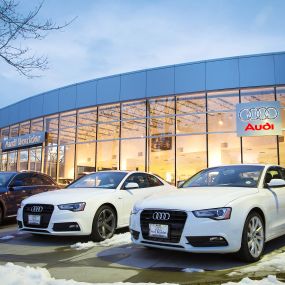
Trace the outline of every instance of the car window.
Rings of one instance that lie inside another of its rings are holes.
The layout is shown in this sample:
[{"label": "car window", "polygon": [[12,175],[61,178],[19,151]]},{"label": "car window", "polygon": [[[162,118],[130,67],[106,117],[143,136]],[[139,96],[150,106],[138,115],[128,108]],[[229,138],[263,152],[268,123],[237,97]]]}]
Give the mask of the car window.
[{"label": "car window", "polygon": [[16,175],[12,181],[10,186],[15,187],[25,186],[29,186],[32,185],[32,175],[29,173],[23,173]]},{"label": "car window", "polygon": [[264,186],[266,187],[267,184],[273,179],[284,179],[284,174],[282,173],[282,169],[279,167],[271,167],[267,170],[264,180]]},{"label": "car window", "polygon": [[50,178],[48,176],[42,175],[38,175],[41,180],[42,185],[56,185],[54,181]]},{"label": "car window", "polygon": [[68,186],[66,187],[69,188],[92,188],[111,189],[116,189],[123,179],[127,174],[126,172],[117,172],[105,171],[107,172],[101,171],[103,172],[97,172],[87,175],[84,176],[74,182]]},{"label": "car window", "polygon": [[124,189],[126,184],[131,182],[136,183],[139,185],[139,188],[144,188],[149,187],[148,178],[147,180],[147,175],[144,173],[134,173],[136,174],[131,174],[126,180],[123,186],[123,190]]},{"label": "car window", "polygon": [[282,179],[285,180],[285,168],[281,168],[280,171],[281,171]]},{"label": "car window", "polygon": [[155,187],[163,185],[163,183],[156,177],[152,175],[148,174],[147,175],[147,176],[149,187]]},{"label": "car window", "polygon": [[31,177],[31,185],[43,185],[43,182],[40,176],[36,174],[33,174]]},{"label": "car window", "polygon": [[184,184],[182,184],[181,188],[194,187],[207,187],[211,186],[216,187],[256,187],[260,178],[262,172],[264,168],[263,166],[253,165],[233,165],[231,166],[225,166],[209,168],[199,172],[195,175],[187,180]]}]

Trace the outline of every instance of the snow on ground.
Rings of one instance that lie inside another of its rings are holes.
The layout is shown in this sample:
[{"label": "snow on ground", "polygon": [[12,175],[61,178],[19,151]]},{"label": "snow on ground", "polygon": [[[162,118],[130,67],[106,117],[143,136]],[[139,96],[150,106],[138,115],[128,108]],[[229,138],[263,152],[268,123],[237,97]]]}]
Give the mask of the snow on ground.
[{"label": "snow on ground", "polygon": [[262,260],[257,263],[256,264],[241,268],[230,273],[227,275],[232,276],[239,275],[248,273],[257,272],[264,272],[262,271],[269,272],[285,272],[285,252],[277,254],[272,255],[272,254],[265,256]]},{"label": "snow on ground", "polygon": [[[156,283],[124,283],[120,282],[116,283],[92,283],[78,282],[73,280],[57,279],[52,278],[48,270],[44,268],[33,268],[28,266],[26,267],[19,266],[12,263],[8,263],[5,265],[0,265],[1,284],[10,285],[20,284],[23,285],[112,285],[153,285]],[[171,284],[165,283],[162,285],[169,285]]]},{"label": "snow on ground", "polygon": [[205,271],[203,269],[195,268],[185,268],[181,271],[184,272],[189,273],[193,273],[197,272],[200,273]]},{"label": "snow on ground", "polygon": [[79,242],[70,246],[70,247],[75,249],[77,250],[81,250],[88,249],[94,247],[108,247],[121,245],[130,243],[131,241],[131,236],[129,232],[121,234],[114,235],[111,239],[110,239],[100,242],[93,242],[91,241],[84,243]]},{"label": "snow on ground", "polygon": [[254,280],[247,278],[242,279],[240,282],[230,282],[222,284],[223,285],[237,285],[235,284],[244,285],[270,285],[274,284],[277,285],[282,284],[284,285],[285,283],[282,282],[277,279],[276,276],[269,275],[269,276],[263,279],[259,280]]},{"label": "snow on ground", "polygon": [[8,236],[0,237],[0,240],[7,240],[15,238],[15,236],[9,235]]}]

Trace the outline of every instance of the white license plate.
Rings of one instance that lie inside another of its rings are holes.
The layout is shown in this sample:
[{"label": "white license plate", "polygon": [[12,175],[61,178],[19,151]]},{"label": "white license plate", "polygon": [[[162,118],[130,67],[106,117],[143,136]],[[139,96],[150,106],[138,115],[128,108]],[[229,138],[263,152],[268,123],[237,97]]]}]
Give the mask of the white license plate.
[{"label": "white license plate", "polygon": [[168,225],[156,224],[149,224],[149,236],[152,237],[164,238],[168,238],[168,232],[169,230]]},{"label": "white license plate", "polygon": [[28,215],[28,224],[35,225],[40,225],[41,217],[40,215]]}]

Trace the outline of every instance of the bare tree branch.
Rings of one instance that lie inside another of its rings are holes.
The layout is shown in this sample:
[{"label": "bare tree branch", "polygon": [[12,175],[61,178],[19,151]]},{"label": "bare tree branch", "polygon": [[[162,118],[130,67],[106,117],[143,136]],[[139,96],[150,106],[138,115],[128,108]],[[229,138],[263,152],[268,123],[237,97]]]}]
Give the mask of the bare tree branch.
[{"label": "bare tree branch", "polygon": [[42,22],[36,19],[45,1],[40,2],[39,5],[25,15],[22,15],[19,11],[19,3],[14,0],[0,0],[0,58],[10,65],[14,67],[20,74],[29,78],[38,77],[32,73],[35,71],[42,71],[48,69],[48,62],[47,57],[43,56],[30,55],[31,51],[28,47],[22,47],[20,42],[31,39],[40,40],[45,38],[50,31],[56,30],[60,30],[71,24],[75,19],[75,18],[70,21],[60,25],[55,24],[50,18]]}]

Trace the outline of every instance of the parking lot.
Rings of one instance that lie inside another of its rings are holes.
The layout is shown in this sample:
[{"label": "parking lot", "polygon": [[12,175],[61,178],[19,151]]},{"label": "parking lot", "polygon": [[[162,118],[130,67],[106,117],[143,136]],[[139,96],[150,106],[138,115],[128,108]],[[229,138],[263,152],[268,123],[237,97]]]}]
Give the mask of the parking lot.
[{"label": "parking lot", "polygon": [[[148,249],[140,246],[135,246],[130,243],[128,229],[121,230],[117,233],[110,243],[104,243],[99,244],[89,243],[87,238],[83,238],[36,236],[26,233],[19,233],[13,219],[0,226],[0,265],[10,262],[21,266],[44,267],[49,271],[52,277],[59,279],[72,279],[79,281],[96,283],[131,282],[147,282],[160,283],[164,282],[186,284],[220,284],[229,281],[239,281],[243,276],[262,277],[271,274],[277,275],[282,278],[284,274],[280,268],[269,266],[267,270],[263,269],[258,271],[251,265],[247,265],[238,261],[232,255],[202,254],[192,254],[172,251]],[[281,254],[285,249],[285,238],[283,237],[267,244],[266,255],[261,262],[272,259]],[[247,272],[242,271],[246,268]]]}]

